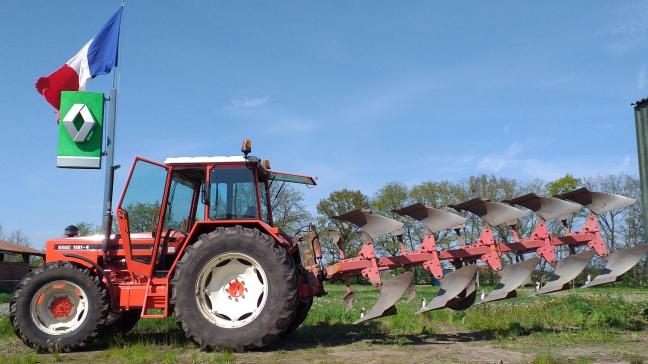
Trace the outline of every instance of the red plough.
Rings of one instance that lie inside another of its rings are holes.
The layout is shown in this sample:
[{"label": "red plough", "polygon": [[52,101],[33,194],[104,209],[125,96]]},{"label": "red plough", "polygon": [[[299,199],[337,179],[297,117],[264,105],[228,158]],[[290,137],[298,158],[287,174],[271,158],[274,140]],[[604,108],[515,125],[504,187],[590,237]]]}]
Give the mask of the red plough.
[{"label": "red plough", "polygon": [[[609,255],[600,233],[597,215],[632,204],[636,200],[622,196],[580,189],[554,197],[545,197],[529,194],[501,202],[494,202],[475,198],[449,207],[459,212],[476,214],[484,223],[480,235],[473,243],[466,244],[460,234],[467,219],[455,213],[417,203],[391,212],[420,221],[429,232],[422,240],[416,250],[407,250],[403,240],[403,223],[367,210],[356,210],[332,218],[356,225],[365,233],[362,248],[355,258],[344,258],[343,243],[337,233],[331,233],[340,250],[341,260],[325,268],[329,279],[345,279],[347,283],[346,308],[350,311],[354,298],[347,279],[352,276],[362,276],[382,291],[377,303],[359,322],[394,314],[396,301],[408,290],[408,301],[414,298],[411,267],[420,265],[435,278],[440,280],[439,294],[420,309],[418,313],[444,308],[462,310],[474,305],[515,297],[517,288],[529,282],[536,267],[543,260],[554,267],[552,278],[536,291],[536,295],[558,291],[570,287],[570,283],[580,274],[595,255],[608,258],[604,272],[583,286],[588,287],[615,281],[638,262],[648,251],[648,246],[644,245],[618,251]],[[477,299],[476,288],[479,261],[500,273],[500,280],[494,291]],[[377,257],[373,240],[387,234],[394,236],[400,242],[400,255]],[[445,230],[454,230],[457,235],[455,248],[438,250],[434,234]],[[518,220],[534,212],[540,219],[528,237],[520,237],[517,230]],[[581,230],[572,232],[567,229],[567,220],[586,206],[589,213]],[[563,236],[551,237],[546,224],[552,220],[562,221],[566,231]],[[512,241],[497,241],[493,232],[494,226],[504,226],[511,231]],[[403,267],[407,272],[383,283],[380,273]],[[500,257],[505,254],[514,254],[519,262],[504,267]],[[556,258],[556,250],[562,246],[568,247],[570,255],[559,262]],[[455,270],[444,275],[442,261],[449,261]],[[525,259],[527,253],[536,253],[536,257]],[[575,249],[582,246],[588,247],[578,254]],[[514,205],[529,209],[522,210]]]}]

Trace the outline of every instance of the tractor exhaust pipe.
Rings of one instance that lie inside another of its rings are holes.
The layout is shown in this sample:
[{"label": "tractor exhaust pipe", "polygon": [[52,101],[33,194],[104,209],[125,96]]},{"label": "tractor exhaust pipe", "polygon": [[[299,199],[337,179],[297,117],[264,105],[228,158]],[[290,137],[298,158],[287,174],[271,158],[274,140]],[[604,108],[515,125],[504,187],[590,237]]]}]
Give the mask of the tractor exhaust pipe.
[{"label": "tractor exhaust pipe", "polygon": [[114,156],[115,133],[116,119],[117,95],[117,90],[114,88],[110,88],[108,118],[106,127],[107,133],[105,143],[105,173],[104,194],[103,203],[104,213],[103,220],[104,240],[102,246],[102,250],[105,257],[109,247],[112,224],[112,201],[113,195],[114,173],[121,166],[113,164]]},{"label": "tractor exhaust pipe", "polygon": [[106,166],[111,170],[106,173],[110,175],[110,183],[108,183],[106,187],[105,200],[105,207],[106,209],[103,218],[103,228],[104,238],[102,246],[102,249],[104,256],[107,254],[109,247],[113,221],[112,208],[112,204],[113,186],[115,170],[120,168],[120,165],[116,165],[112,166]]}]

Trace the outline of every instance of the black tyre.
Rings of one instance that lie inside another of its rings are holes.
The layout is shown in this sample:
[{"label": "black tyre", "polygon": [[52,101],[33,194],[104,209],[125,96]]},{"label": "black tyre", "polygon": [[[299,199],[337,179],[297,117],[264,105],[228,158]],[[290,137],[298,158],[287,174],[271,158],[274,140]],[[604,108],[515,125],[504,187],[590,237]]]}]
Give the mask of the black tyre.
[{"label": "black tyre", "polygon": [[297,304],[297,280],[295,264],[289,254],[269,236],[257,230],[237,226],[218,229],[200,237],[196,243],[188,247],[177,267],[172,282],[172,300],[176,319],[188,338],[193,340],[205,349],[222,348],[232,348],[238,351],[263,347],[272,343],[286,330],[293,320]]},{"label": "black tyre", "polygon": [[292,333],[305,321],[312,306],[313,302],[313,297],[309,297],[308,299],[302,300],[299,301],[296,310],[295,315],[293,320],[284,334],[288,335]]},{"label": "black tyre", "polygon": [[[308,315],[313,303],[313,297],[311,296],[304,299],[299,299],[295,314],[293,320],[286,330],[285,334],[288,335],[295,331],[304,321]],[[301,280],[307,280],[307,274],[306,269],[299,265],[297,268]]]},{"label": "black tyre", "polygon": [[103,331],[110,305],[107,291],[100,278],[90,270],[75,266],[67,262],[53,262],[37,268],[23,278],[16,288],[10,304],[10,320],[16,334],[25,344],[42,352],[60,351],[67,352],[83,348]]}]

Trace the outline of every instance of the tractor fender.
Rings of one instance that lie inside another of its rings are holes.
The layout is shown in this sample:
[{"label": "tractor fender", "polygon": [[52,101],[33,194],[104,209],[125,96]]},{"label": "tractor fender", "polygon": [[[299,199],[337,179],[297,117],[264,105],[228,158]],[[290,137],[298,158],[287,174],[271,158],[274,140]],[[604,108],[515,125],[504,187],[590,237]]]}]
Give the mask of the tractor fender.
[{"label": "tractor fender", "polygon": [[266,223],[260,220],[222,220],[218,221],[206,221],[196,222],[179,248],[175,260],[169,270],[167,277],[170,279],[173,275],[177,264],[182,258],[188,246],[196,242],[201,235],[208,233],[220,227],[227,227],[239,225],[248,228],[255,228],[264,233],[271,236],[276,243],[280,245],[292,255],[297,249],[297,245],[283,236],[278,228],[273,227]]},{"label": "tractor fender", "polygon": [[105,280],[109,297],[108,297],[111,304],[111,307],[115,307],[113,288],[114,288],[109,276],[108,276],[100,265],[88,258],[80,255],[69,253],[65,253],[67,254],[63,254],[64,257],[78,260],[81,262],[71,261],[71,263],[84,266],[88,268],[94,269],[99,275],[102,281]]}]

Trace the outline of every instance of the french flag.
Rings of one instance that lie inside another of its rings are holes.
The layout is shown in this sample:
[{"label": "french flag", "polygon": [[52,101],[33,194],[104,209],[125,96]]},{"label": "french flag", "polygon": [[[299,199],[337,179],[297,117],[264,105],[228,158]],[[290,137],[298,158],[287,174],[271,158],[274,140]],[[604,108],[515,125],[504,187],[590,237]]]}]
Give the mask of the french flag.
[{"label": "french flag", "polygon": [[84,91],[88,80],[96,76],[110,73],[113,67],[117,65],[119,36],[120,26],[123,8],[121,7],[94,37],[83,46],[80,51],[69,60],[60,68],[48,76],[39,78],[35,85],[36,89],[46,100],[50,104],[59,111],[60,108],[61,91]]}]

